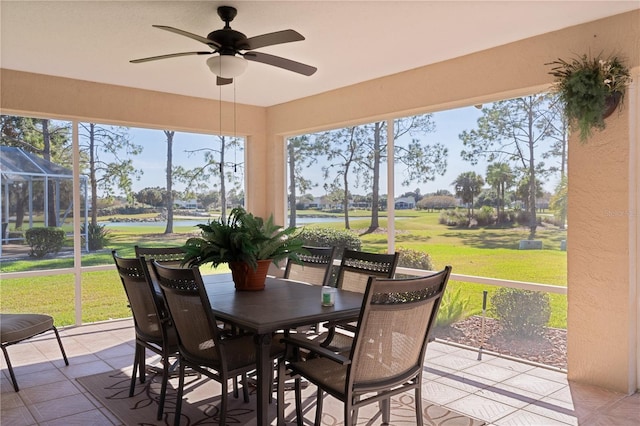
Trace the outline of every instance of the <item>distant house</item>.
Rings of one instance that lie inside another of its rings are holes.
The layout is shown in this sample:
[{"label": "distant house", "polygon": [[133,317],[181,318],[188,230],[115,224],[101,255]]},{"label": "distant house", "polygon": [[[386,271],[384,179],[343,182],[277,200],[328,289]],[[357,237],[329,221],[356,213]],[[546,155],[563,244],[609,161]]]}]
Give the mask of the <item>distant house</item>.
[{"label": "distant house", "polygon": [[304,208],[307,209],[323,209],[328,208],[328,204],[326,200],[326,197],[322,196],[323,197],[314,197],[313,201],[303,203]]},{"label": "distant house", "polygon": [[174,200],[174,204],[177,208],[182,209],[197,209],[202,207],[200,205],[195,198],[191,200]]},{"label": "distant house", "polygon": [[416,205],[415,198],[413,197],[400,197],[402,198],[397,198],[395,201],[395,209],[399,210],[404,209],[414,209]]}]

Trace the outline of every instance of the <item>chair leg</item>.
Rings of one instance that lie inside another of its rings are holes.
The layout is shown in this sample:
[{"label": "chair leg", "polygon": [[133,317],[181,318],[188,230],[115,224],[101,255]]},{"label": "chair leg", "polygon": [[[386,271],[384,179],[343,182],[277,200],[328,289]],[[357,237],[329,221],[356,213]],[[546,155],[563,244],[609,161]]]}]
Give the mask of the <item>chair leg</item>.
[{"label": "chair leg", "polygon": [[382,421],[385,425],[389,424],[390,420],[390,399],[384,399],[379,402],[380,412],[381,410],[382,416]]},{"label": "chair leg", "polygon": [[163,353],[163,370],[161,388],[157,416],[157,420],[161,420],[162,418],[165,400],[170,367],[169,362],[169,356],[167,353]]},{"label": "chair leg", "polygon": [[[423,410],[421,392],[421,386],[417,386],[415,392],[416,417],[416,422],[417,426],[423,426]],[[421,382],[421,379],[417,379],[420,380]]]},{"label": "chair leg", "polygon": [[19,392],[19,389],[15,375],[9,357],[7,350],[5,345],[2,345],[1,347],[7,364],[11,379],[15,392]]},{"label": "chair leg", "polygon": [[[226,426],[227,403],[228,395],[227,396],[228,390],[228,380],[225,376],[221,382],[221,397],[219,421],[219,426]],[[246,374],[243,375],[246,382]]]},{"label": "chair leg", "polygon": [[277,426],[284,426],[284,390],[286,370],[285,365],[284,359],[280,359],[278,360],[277,387]]},{"label": "chair leg", "polygon": [[248,378],[246,373],[243,373],[241,377],[242,377],[243,398],[243,399],[246,404],[250,401],[249,397],[249,393]]},{"label": "chair leg", "polygon": [[55,334],[61,351],[65,363],[68,367],[69,363],[66,354],[66,353],[62,344],[60,336],[56,327],[54,325],[52,328]]},{"label": "chair leg", "polygon": [[234,376],[233,379],[233,397],[237,399],[239,395],[238,382],[237,376]]},{"label": "chair leg", "polygon": [[297,426],[303,426],[302,404],[301,391],[301,380],[298,376],[295,380],[295,398],[296,412]]},{"label": "chair leg", "polygon": [[138,364],[139,366],[139,379],[140,383],[145,383],[146,379],[146,348],[142,345],[140,345],[139,360]]},{"label": "chair leg", "polygon": [[318,387],[317,396],[316,406],[315,421],[314,425],[320,425],[321,423],[323,407],[323,403],[324,393],[321,389],[322,388]]},{"label": "chair leg", "polygon": [[140,350],[140,346],[136,342],[135,350],[133,367],[131,381],[130,386],[129,397],[133,397],[134,394],[135,384],[137,374],[137,370],[139,366],[140,355],[139,354]]},{"label": "chair leg", "polygon": [[185,366],[184,359],[181,357],[179,357],[179,381],[177,395],[176,406],[175,411],[174,426],[180,426],[181,414],[181,409],[183,393],[184,386]]},{"label": "chair leg", "polygon": [[[359,410],[359,406],[356,406],[354,409],[353,405],[350,411],[351,419],[351,424],[354,425],[357,423],[358,416]],[[354,402],[356,402],[356,403],[361,399],[359,398],[361,397],[358,396],[354,397]]]},{"label": "chair leg", "polygon": [[357,415],[356,413],[354,417],[353,408],[353,407],[350,402],[350,398],[346,398],[348,399],[344,402],[344,425],[347,426],[352,426],[354,425],[356,420],[357,420]]},{"label": "chair leg", "polygon": [[269,399],[269,403],[270,405],[273,401],[273,386],[275,379],[275,369],[272,367],[274,367],[272,364],[271,368],[272,366],[270,373],[270,386]]}]

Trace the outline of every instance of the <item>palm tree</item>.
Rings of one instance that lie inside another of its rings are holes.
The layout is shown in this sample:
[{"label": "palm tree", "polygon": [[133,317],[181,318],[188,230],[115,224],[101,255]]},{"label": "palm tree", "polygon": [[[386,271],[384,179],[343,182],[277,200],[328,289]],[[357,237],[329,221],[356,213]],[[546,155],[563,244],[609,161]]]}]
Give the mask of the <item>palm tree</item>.
[{"label": "palm tree", "polygon": [[498,218],[498,222],[499,224],[504,216],[505,200],[505,191],[514,185],[515,175],[510,166],[506,163],[493,163],[488,166],[487,171],[486,182],[494,188],[498,195],[498,200],[499,200],[497,208]]},{"label": "palm tree", "polygon": [[479,194],[484,184],[483,177],[474,172],[466,172],[461,174],[460,174],[452,184],[454,185],[456,195],[461,198],[462,202],[468,204],[469,208],[469,219],[473,218],[473,205],[475,196]]}]

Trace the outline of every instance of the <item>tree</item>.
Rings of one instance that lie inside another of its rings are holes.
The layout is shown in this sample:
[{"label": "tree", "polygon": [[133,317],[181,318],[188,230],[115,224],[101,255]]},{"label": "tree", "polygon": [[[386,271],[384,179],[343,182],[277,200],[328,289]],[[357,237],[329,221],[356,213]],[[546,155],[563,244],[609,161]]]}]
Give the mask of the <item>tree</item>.
[{"label": "tree", "polygon": [[462,201],[464,203],[468,204],[468,216],[470,220],[473,216],[473,211],[474,197],[481,192],[484,182],[483,177],[474,172],[471,171],[460,174],[452,184],[454,187],[455,193]]},{"label": "tree", "polygon": [[498,196],[497,215],[498,219],[497,220],[499,224],[504,217],[505,201],[505,192],[514,185],[515,175],[508,164],[503,162],[499,162],[488,165],[487,169],[486,182],[495,190]]},{"label": "tree", "polygon": [[567,176],[562,176],[560,183],[556,186],[555,191],[551,198],[550,203],[550,207],[554,212],[560,221],[559,226],[561,229],[565,229],[567,212],[568,210],[568,191]]},{"label": "tree", "polygon": [[568,151],[568,141],[570,128],[568,120],[563,111],[564,106],[557,96],[552,98],[549,105],[550,125],[554,127],[555,131],[550,133],[549,137],[551,138],[552,142],[550,150],[542,154],[544,159],[553,158],[557,159],[557,165],[551,166],[550,171],[554,172],[558,171],[561,179],[566,175],[566,167]]},{"label": "tree", "polygon": [[[71,164],[70,146],[71,144],[69,123],[44,119],[40,119],[2,115],[0,120],[2,145],[19,147],[25,151],[39,156],[46,160],[69,168]],[[60,185],[61,191],[57,193],[55,183],[51,181],[46,189],[43,183],[35,183],[41,186],[43,191],[47,191],[47,226],[58,226],[59,217],[57,217],[56,204],[64,199],[72,202],[71,185]],[[29,197],[28,185],[17,184],[12,191],[15,208],[15,226],[18,230],[22,226]],[[38,195],[32,195],[34,200],[38,199]],[[44,207],[44,196],[41,200]]]},{"label": "tree", "polygon": [[456,207],[458,204],[456,198],[450,195],[429,195],[424,197],[417,203],[417,207],[428,211],[432,211],[438,209],[446,209]]},{"label": "tree", "polygon": [[97,226],[98,196],[99,188],[107,198],[113,196],[116,189],[123,191],[127,198],[133,198],[132,185],[132,178],[139,179],[143,172],[133,167],[133,161],[132,157],[142,152],[142,147],[133,143],[129,138],[126,128],[111,126],[103,126],[93,123],[79,123],[80,133],[80,146],[86,159],[86,166],[88,170],[90,185],[91,215],[91,226]]},{"label": "tree", "polygon": [[316,142],[316,138],[310,139],[309,134],[288,139],[287,144],[289,174],[289,197],[288,201],[289,207],[289,226],[292,227],[296,226],[296,215],[297,193],[298,189],[302,194],[318,184],[314,185],[311,180],[306,178],[304,173],[304,169],[308,168],[317,162],[317,156],[325,151],[325,145]]},{"label": "tree", "polygon": [[[363,125],[323,133],[319,140],[327,146],[327,158],[330,165],[324,168],[325,178],[329,177],[329,170],[337,170],[334,183],[340,181],[345,197],[350,193],[350,180],[357,188],[360,184],[371,188],[371,223],[365,233],[370,233],[379,228],[379,212],[381,208],[380,181],[380,168],[387,157],[387,121],[381,121]],[[394,120],[394,136],[395,146],[394,161],[405,165],[403,185],[407,185],[414,181],[423,182],[434,180],[436,174],[443,174],[446,170],[447,149],[441,144],[425,144],[414,136],[422,136],[434,131],[435,127],[430,114],[425,114]],[[345,226],[349,230],[348,215],[348,198],[342,200],[345,213]],[[412,136],[411,142],[405,143],[401,138],[406,135]]]},{"label": "tree", "polygon": [[198,194],[197,201],[206,208],[210,208],[216,204],[220,202],[220,195],[218,191],[209,191]]},{"label": "tree", "polygon": [[[537,225],[536,210],[536,183],[539,177],[544,176],[551,171],[545,167],[544,162],[538,160],[542,152],[546,152],[550,149],[552,137],[557,134],[558,128],[554,125],[560,118],[548,108],[552,98],[549,94],[540,94],[496,102],[490,106],[482,109],[483,114],[478,120],[476,129],[469,131],[465,131],[459,136],[463,143],[465,148],[461,153],[462,158],[476,165],[481,157],[491,162],[497,161],[517,164],[526,176],[530,187],[528,193],[529,239],[535,239]],[[537,150],[543,151],[536,154]]]},{"label": "tree", "polygon": [[[437,143],[431,145],[422,143],[416,136],[424,136],[434,131],[435,127],[431,114],[423,114],[394,120],[394,138],[395,144],[394,161],[404,165],[405,167],[402,185],[406,186],[413,182],[427,182],[435,179],[436,174],[443,175],[446,171],[448,150],[442,145]],[[380,168],[387,156],[387,143],[386,120],[362,126],[371,135],[364,140],[368,147],[368,151],[362,160],[362,168],[365,181],[371,185],[372,191],[372,208],[371,223],[365,233],[370,233],[379,228],[380,183]],[[401,138],[406,135],[411,136],[411,141],[405,145],[401,143]]]},{"label": "tree", "polygon": [[[226,213],[228,202],[228,195],[226,186],[227,182],[238,185],[238,180],[236,176],[238,169],[242,170],[243,162],[238,163],[235,158],[231,161],[226,159],[229,149],[234,149],[234,156],[237,151],[242,152],[242,140],[225,136],[215,136],[219,143],[218,148],[202,148],[195,150],[187,151],[190,156],[200,153],[204,153],[204,163],[191,169],[186,169],[182,167],[175,168],[173,175],[186,185],[185,197],[190,198],[197,198],[196,191],[209,191],[211,184],[211,178],[218,177],[218,183],[212,186],[219,188],[221,213],[221,218],[226,218]],[[236,192],[241,189],[237,188],[232,189]]]},{"label": "tree", "polygon": [[[342,195],[342,201],[345,223],[345,229],[350,229],[349,220],[349,189],[350,173],[353,172],[356,176],[356,186],[358,186],[358,181],[357,179],[360,165],[365,154],[364,145],[363,141],[366,137],[366,133],[363,127],[356,126],[325,132],[318,137],[318,141],[327,147],[327,157],[329,165],[323,167],[323,171],[325,178],[329,178],[330,171],[334,169],[336,170],[335,178],[330,186],[333,193],[337,193],[336,189],[340,188]],[[327,183],[324,188],[327,189]]]},{"label": "tree", "polygon": [[164,133],[166,137],[167,147],[166,177],[166,198],[167,222],[164,234],[169,234],[173,233],[174,200],[173,193],[173,177],[172,179],[173,167],[172,159],[173,155],[173,139],[176,131],[169,131],[165,130]]},{"label": "tree", "polygon": [[158,207],[162,206],[165,202],[165,197],[166,189],[158,187],[152,188],[144,188],[136,193],[134,196],[136,201],[140,203],[150,205],[154,207]]}]

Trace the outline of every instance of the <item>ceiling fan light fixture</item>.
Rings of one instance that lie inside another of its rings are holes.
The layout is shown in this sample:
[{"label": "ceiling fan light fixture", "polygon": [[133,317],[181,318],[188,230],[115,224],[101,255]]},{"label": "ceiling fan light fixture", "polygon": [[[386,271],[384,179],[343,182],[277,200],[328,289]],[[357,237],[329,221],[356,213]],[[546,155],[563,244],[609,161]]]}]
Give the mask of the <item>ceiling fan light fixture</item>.
[{"label": "ceiling fan light fixture", "polygon": [[213,56],[206,60],[207,65],[214,74],[222,78],[231,79],[240,75],[246,70],[248,63],[246,59],[240,56],[230,55],[219,55],[217,56]]}]

